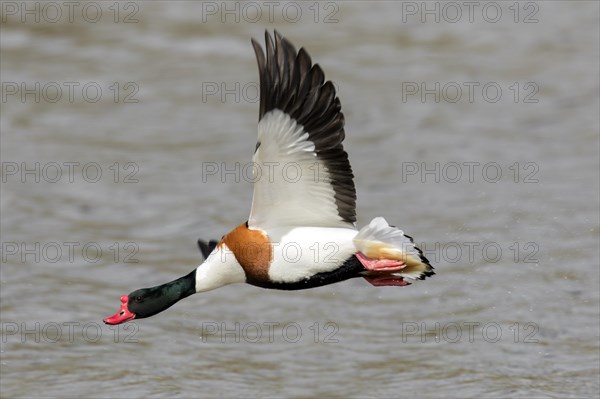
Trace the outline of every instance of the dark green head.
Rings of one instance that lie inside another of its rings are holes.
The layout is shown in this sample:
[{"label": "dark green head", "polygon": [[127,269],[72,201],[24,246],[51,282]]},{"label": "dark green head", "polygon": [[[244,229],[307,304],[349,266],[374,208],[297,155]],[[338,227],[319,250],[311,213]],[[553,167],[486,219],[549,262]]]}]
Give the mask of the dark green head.
[{"label": "dark green head", "polygon": [[168,308],[180,300],[195,293],[195,270],[189,274],[178,279],[162,285],[150,288],[139,289],[126,296],[124,294],[120,299],[122,303],[120,311],[114,315],[103,320],[107,324],[120,324],[135,319],[150,317]]}]

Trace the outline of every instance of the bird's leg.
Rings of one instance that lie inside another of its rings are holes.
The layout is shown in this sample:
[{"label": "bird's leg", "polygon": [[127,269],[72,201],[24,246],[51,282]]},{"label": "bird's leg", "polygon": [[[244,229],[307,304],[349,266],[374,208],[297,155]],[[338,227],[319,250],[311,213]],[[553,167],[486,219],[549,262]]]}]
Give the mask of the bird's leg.
[{"label": "bird's leg", "polygon": [[364,276],[363,278],[373,286],[403,286],[410,285],[410,283],[406,281],[401,277],[398,277],[393,275],[385,275],[381,276],[370,277]]}]

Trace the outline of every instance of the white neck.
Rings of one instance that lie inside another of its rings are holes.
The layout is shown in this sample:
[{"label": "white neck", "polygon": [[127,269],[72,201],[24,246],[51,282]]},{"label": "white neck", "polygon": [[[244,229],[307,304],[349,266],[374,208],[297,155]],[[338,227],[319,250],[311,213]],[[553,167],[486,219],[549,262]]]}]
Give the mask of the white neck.
[{"label": "white neck", "polygon": [[246,276],[244,270],[238,262],[234,255],[225,244],[222,244],[216,248],[202,264],[197,267],[196,272],[196,292],[202,292],[212,290],[229,284],[246,282]]}]

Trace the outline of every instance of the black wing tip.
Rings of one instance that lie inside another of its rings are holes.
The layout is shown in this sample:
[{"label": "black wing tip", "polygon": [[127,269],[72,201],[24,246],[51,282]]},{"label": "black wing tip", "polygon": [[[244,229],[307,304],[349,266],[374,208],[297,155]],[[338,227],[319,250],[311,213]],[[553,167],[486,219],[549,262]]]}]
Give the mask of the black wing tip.
[{"label": "black wing tip", "polygon": [[306,122],[319,117],[330,117],[322,122],[331,122],[330,118],[335,116],[343,122],[343,116],[339,99],[336,95],[335,86],[332,81],[326,81],[324,72],[318,63],[313,64],[310,56],[303,46],[297,51],[294,45],[277,30],[271,35],[268,29],[265,29],[265,50],[257,40],[251,37],[251,43],[255,52],[258,65],[261,90],[260,103],[260,119],[266,113],[276,108],[288,113],[298,123],[304,126]]},{"label": "black wing tip", "polygon": [[199,248],[205,260],[216,247],[219,241],[215,240],[209,240],[208,242],[204,240],[198,238],[197,243]]}]

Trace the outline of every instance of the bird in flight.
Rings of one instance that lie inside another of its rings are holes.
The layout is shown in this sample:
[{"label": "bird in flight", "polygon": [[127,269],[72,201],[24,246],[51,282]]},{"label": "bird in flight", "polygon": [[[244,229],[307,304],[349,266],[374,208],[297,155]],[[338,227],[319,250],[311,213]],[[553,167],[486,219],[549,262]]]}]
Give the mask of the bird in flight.
[{"label": "bird in flight", "polygon": [[[343,113],[333,83],[325,80],[324,73],[318,64],[314,64],[304,48],[298,50],[275,30],[274,37],[265,31],[266,55],[259,43],[252,38],[252,44],[257,58],[260,82],[260,103],[257,141],[253,157],[253,167],[255,174],[252,203],[249,218],[218,241],[198,241],[205,258],[204,262],[187,275],[159,286],[139,289],[121,297],[120,311],[103,321],[108,324],[118,324],[155,315],[193,294],[207,291],[235,283],[245,283],[268,289],[291,290],[309,289],[361,276],[374,286],[407,286],[412,280],[423,279],[434,274],[433,268],[413,242],[412,238],[399,229],[389,225],[383,217],[377,217],[359,230],[356,226],[356,195],[351,166],[342,144],[345,137]],[[290,173],[264,173],[264,171],[284,170]]]}]

